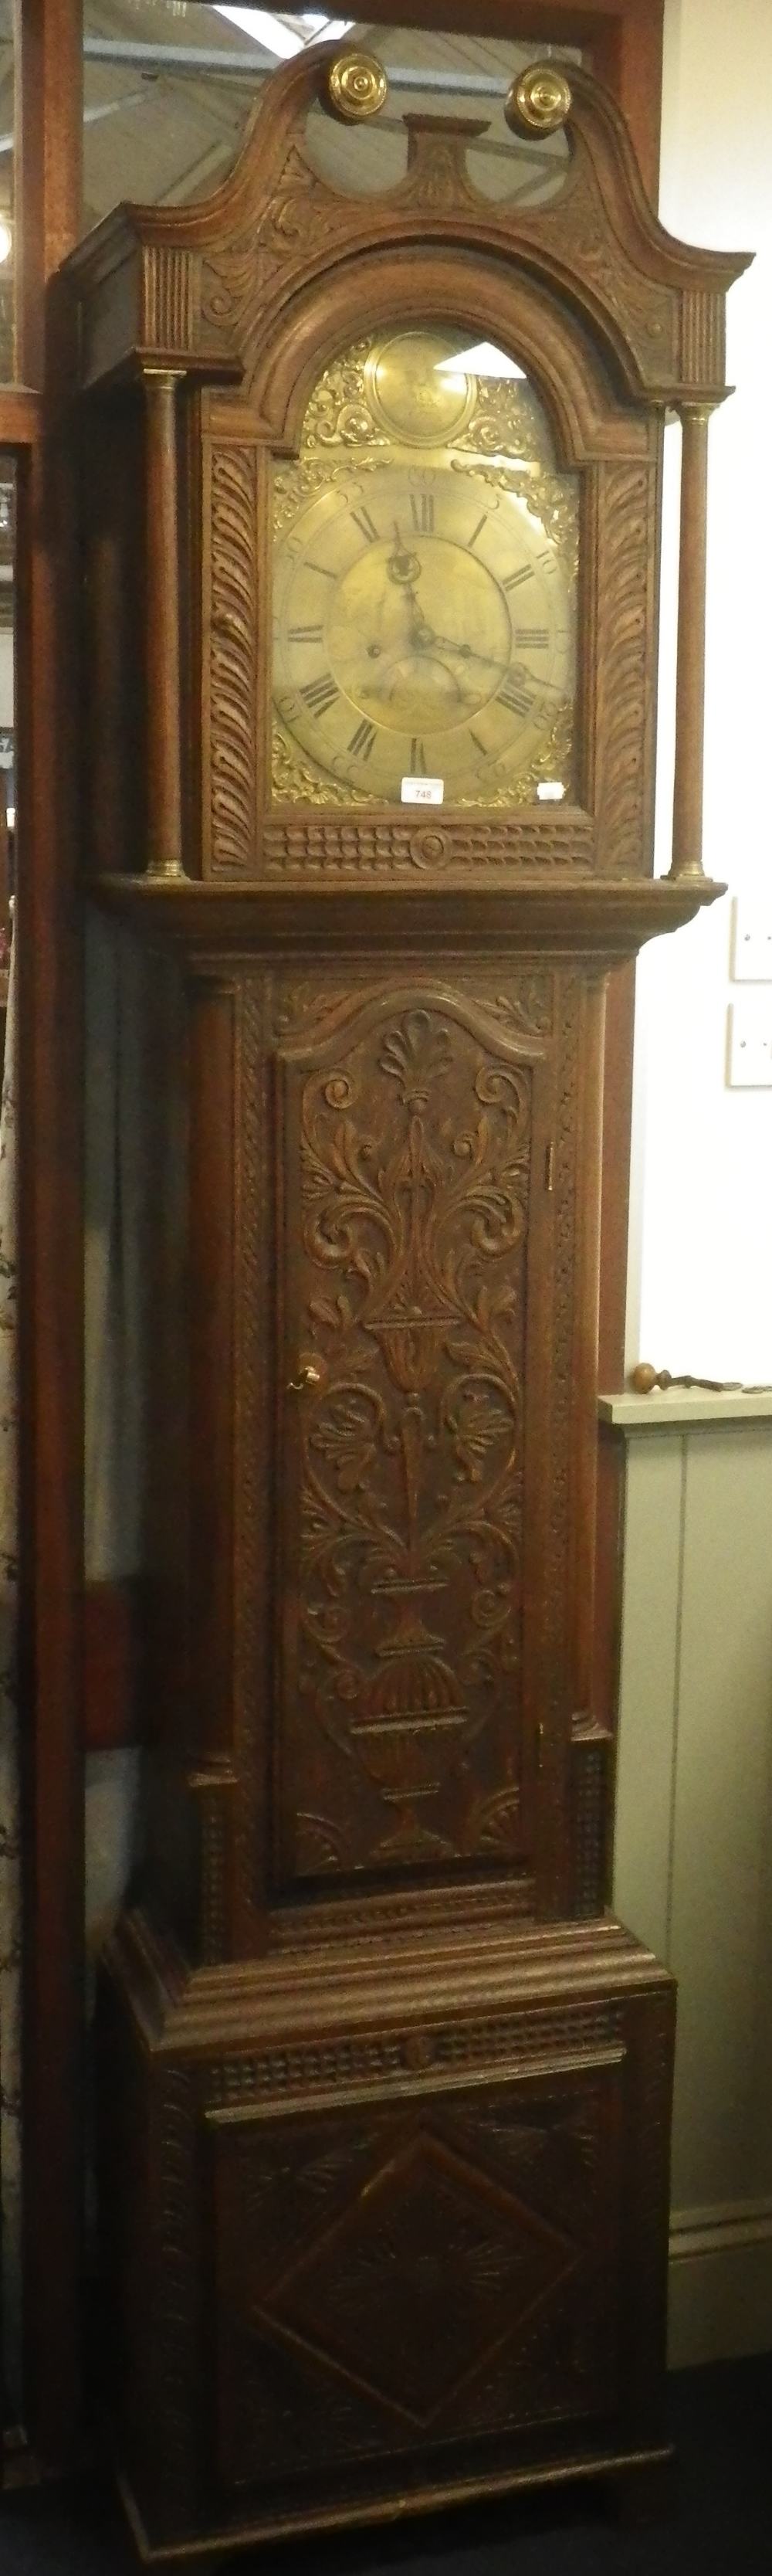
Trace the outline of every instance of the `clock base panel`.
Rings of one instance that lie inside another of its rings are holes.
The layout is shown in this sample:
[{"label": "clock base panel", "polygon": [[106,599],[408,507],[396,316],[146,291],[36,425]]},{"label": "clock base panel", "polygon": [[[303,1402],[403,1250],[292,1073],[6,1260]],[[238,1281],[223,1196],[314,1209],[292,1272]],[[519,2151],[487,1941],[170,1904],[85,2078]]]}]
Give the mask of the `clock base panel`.
[{"label": "clock base panel", "polygon": [[119,2472],[117,2484],[126,2517],[142,2564],[163,2566],[189,2558],[192,2564],[204,2562],[217,2552],[239,2552],[275,2541],[299,2539],[315,2534],[389,2525],[436,2512],[500,2501],[523,2493],[562,2489],[585,2481],[602,2482],[615,2501],[621,2525],[632,2527],[658,2518],[669,2509],[675,2454],[673,2446],[665,2445],[638,2452],[577,2455],[562,2462],[535,2463],[493,2476],[426,2484],[420,2495],[403,2497],[391,2489],[353,2510],[345,2503],[296,2511],[271,2524],[264,2520],[235,2529],[230,2525],[197,2541],[155,2545],[145,2526],[130,2484]]},{"label": "clock base panel", "polygon": [[103,2197],[111,2306],[117,2327],[111,2403],[121,2487],[141,2554],[149,2561],[379,2521],[594,2475],[643,2494],[670,2457],[663,2416],[673,1981],[613,1922],[522,1930],[462,1965],[452,1944],[379,1962],[338,1952],[293,1977],[287,1959],[183,1975],[141,1922],[129,1917],[114,1943],[100,2002]]}]

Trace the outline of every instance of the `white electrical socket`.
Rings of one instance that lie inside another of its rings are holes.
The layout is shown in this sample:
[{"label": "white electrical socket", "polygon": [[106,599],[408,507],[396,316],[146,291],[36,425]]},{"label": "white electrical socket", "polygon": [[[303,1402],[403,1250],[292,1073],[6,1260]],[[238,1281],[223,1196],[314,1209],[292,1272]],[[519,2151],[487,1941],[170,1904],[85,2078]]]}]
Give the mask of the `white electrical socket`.
[{"label": "white electrical socket", "polygon": [[737,981],[772,982],[772,905],[743,894],[734,899],[732,911],[732,977]]},{"label": "white electrical socket", "polygon": [[746,994],[728,1008],[727,1082],[730,1087],[772,1087],[772,996]]}]

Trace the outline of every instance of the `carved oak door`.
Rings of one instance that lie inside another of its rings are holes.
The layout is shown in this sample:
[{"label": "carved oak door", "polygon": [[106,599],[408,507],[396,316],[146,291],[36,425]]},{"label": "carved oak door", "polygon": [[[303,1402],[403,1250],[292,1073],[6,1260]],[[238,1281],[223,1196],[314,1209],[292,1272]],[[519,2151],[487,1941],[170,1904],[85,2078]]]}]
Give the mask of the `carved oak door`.
[{"label": "carved oak door", "polygon": [[282,1393],[280,1546],[280,1880],[284,1887],[359,1874],[505,1864],[527,1878],[532,1870],[537,1741],[543,1686],[545,1460],[549,1445],[551,1070],[548,1046],[521,1034],[500,993],[480,999],[444,980],[419,980],[397,965],[392,976],[331,1003],[322,986],[302,1033],[279,1048],[279,1344]]}]

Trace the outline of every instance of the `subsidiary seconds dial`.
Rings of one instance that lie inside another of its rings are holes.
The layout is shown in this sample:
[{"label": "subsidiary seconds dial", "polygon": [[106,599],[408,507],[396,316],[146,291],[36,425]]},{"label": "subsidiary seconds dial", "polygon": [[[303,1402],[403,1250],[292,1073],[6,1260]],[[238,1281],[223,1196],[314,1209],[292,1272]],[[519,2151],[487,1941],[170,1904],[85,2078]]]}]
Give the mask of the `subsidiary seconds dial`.
[{"label": "subsidiary seconds dial", "polygon": [[274,697],[286,732],[323,772],[378,802],[399,802],[403,777],[430,775],[443,779],[446,801],[477,799],[501,789],[522,797],[539,751],[549,742],[570,696],[571,644],[568,586],[560,560],[538,517],[513,492],[458,468],[380,465],[364,473],[342,473],[300,513],[290,533],[276,543]]}]

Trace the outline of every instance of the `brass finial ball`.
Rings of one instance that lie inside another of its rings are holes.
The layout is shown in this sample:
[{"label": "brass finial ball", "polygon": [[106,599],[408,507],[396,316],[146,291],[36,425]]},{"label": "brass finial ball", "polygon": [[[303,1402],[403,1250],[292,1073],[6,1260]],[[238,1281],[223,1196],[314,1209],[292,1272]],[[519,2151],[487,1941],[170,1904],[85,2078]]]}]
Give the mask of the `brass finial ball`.
[{"label": "brass finial ball", "polygon": [[550,63],[538,63],[530,66],[512,82],[505,103],[504,112],[507,123],[513,133],[526,140],[543,138],[557,131],[564,125],[571,107],[571,91],[567,78]]},{"label": "brass finial ball", "polygon": [[364,121],[378,114],[384,105],[388,94],[388,82],[384,68],[375,56],[349,51],[336,56],[327,76],[327,103],[330,110],[341,122],[350,123]]}]

